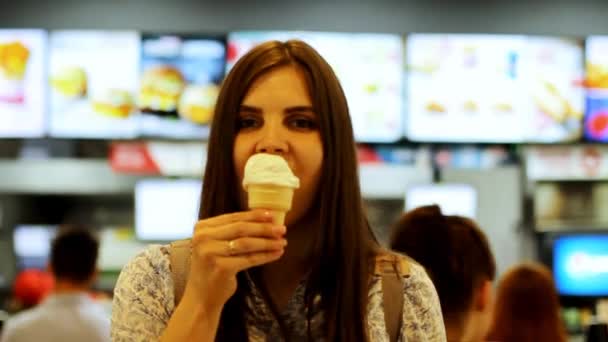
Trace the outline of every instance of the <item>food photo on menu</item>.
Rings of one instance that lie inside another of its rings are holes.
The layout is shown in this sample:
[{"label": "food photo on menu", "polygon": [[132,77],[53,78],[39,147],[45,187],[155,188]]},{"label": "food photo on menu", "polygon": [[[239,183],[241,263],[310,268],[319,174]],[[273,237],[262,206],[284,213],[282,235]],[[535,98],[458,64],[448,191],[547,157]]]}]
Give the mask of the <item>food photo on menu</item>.
[{"label": "food photo on menu", "polygon": [[591,141],[600,142],[608,142],[608,36],[592,36],[587,39],[586,46],[586,78],[585,82],[586,90],[586,109],[584,126],[585,138]]},{"label": "food photo on menu", "polygon": [[520,68],[522,77],[525,81],[525,89],[530,101],[532,115],[528,121],[528,129],[526,141],[548,143],[578,141],[582,136],[582,126],[584,110],[584,55],[583,40],[553,37],[527,37]]},{"label": "food photo on menu", "polygon": [[228,34],[228,46],[227,69],[231,68],[237,60],[255,46],[265,41],[274,40],[284,41],[291,39],[300,39],[312,46],[326,59],[335,72],[341,83],[347,99],[356,140],[360,142],[378,143],[395,142],[403,137],[404,125],[402,112],[403,102],[402,98],[403,88],[403,40],[398,34],[336,33],[301,31],[241,31]]},{"label": "food photo on menu", "polygon": [[524,118],[525,104],[519,90],[517,66],[522,44],[522,38],[516,35],[448,34],[413,34],[407,37],[406,45],[408,116],[408,137],[414,141],[473,142],[521,142],[523,138],[522,125]]},{"label": "food photo on menu", "polygon": [[225,69],[226,47],[224,38],[189,35],[143,35],[141,45],[141,73],[139,77],[139,88],[136,101],[139,113],[139,130],[142,135],[181,139],[198,139],[207,137],[219,88]]},{"label": "food photo on menu", "polygon": [[134,138],[137,134],[137,121],[135,99],[138,81],[139,46],[140,42],[139,34],[133,31],[55,31],[50,34],[50,47],[49,78],[48,83],[50,87],[50,135],[56,137],[81,138]]},{"label": "food photo on menu", "polygon": [[46,34],[43,30],[27,29],[0,29],[0,137],[11,138],[24,138],[41,137],[44,133],[44,114],[46,109],[45,100],[45,89],[44,82],[46,55]]},{"label": "food photo on menu", "polygon": [[583,50],[581,41],[555,37],[541,37],[517,35],[461,34],[414,34],[407,37],[408,97],[408,136],[414,140],[425,141],[507,143],[530,142],[561,142],[578,140],[581,135],[581,125],[584,101],[583,82]]}]

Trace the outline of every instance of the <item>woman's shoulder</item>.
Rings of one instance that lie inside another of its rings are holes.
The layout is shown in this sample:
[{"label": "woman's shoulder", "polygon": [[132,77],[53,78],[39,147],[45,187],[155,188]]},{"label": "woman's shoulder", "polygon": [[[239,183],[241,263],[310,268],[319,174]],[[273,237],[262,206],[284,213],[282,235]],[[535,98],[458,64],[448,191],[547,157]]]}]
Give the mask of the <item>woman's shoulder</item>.
[{"label": "woman's shoulder", "polygon": [[144,270],[152,269],[161,273],[164,271],[170,271],[169,245],[163,245],[153,244],[145,248],[125,265],[122,272]]},{"label": "woman's shoulder", "polygon": [[149,292],[153,289],[157,291],[170,292],[166,290],[173,288],[171,276],[171,270],[169,252],[169,247],[164,245],[150,245],[128,262],[123,268],[119,277],[115,290],[115,294],[128,289],[135,293]]},{"label": "woman's shoulder", "polygon": [[415,281],[417,280],[430,281],[430,280],[424,268],[420,264],[410,257],[404,254],[390,250],[381,250],[376,256],[376,274],[386,273],[381,269],[387,267],[391,270],[396,270],[403,278],[410,278]]},{"label": "woman's shoulder", "polygon": [[[398,269],[401,276],[401,280],[403,288],[402,326],[401,334],[409,340],[445,341],[445,329],[443,323],[441,309],[436,290],[430,278],[424,268],[417,262],[410,257],[406,255],[391,251],[384,251],[378,255],[378,259],[397,261]],[[380,282],[380,276],[377,281]]]},{"label": "woman's shoulder", "polygon": [[437,297],[436,291],[434,286],[424,267],[407,255],[393,251],[383,251],[377,256],[378,264],[380,264],[384,261],[392,261],[392,264],[396,266],[395,268],[401,277],[404,288],[404,294],[406,295],[418,294],[425,298],[432,300]]},{"label": "woman's shoulder", "polygon": [[407,276],[412,277],[416,280],[423,281],[427,281],[432,283],[424,267],[412,258],[404,254],[393,252],[402,263],[407,264],[407,272],[408,270]]},{"label": "woman's shoulder", "polygon": [[125,265],[118,279],[114,291],[111,334],[113,341],[153,340],[160,336],[170,317],[171,313],[174,309],[173,281],[171,275],[169,252],[168,246],[152,245],[141,252]]}]

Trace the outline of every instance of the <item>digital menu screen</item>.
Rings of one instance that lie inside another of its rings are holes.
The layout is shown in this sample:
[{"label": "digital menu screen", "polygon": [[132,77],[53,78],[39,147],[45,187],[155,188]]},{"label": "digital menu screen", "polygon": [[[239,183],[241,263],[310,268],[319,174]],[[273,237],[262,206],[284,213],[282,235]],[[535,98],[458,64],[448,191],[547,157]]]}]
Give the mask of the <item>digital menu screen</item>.
[{"label": "digital menu screen", "polygon": [[201,180],[179,179],[147,179],[136,182],[135,193],[135,232],[138,239],[145,241],[172,241],[191,237],[198,217],[200,198],[202,184]]},{"label": "digital menu screen", "polygon": [[141,69],[139,88],[137,96],[137,106],[140,113],[140,131],[141,135],[183,139],[198,139],[207,137],[216,99],[225,70],[226,46],[224,39],[187,35],[147,35],[142,38]]},{"label": "digital menu screen", "polygon": [[586,77],[585,84],[587,88],[586,95],[586,107],[584,127],[585,138],[591,141],[602,142],[608,142],[608,36],[592,36],[587,39],[586,44]]},{"label": "digital menu screen", "polygon": [[522,62],[520,68],[520,72],[524,85],[522,89],[531,106],[530,111],[531,115],[525,122],[527,130],[525,140],[529,142],[551,143],[558,142],[571,142],[579,140],[583,135],[583,120],[585,100],[584,77],[584,49],[582,40],[560,38],[538,37],[527,37],[525,49],[522,53]]},{"label": "digital menu screen", "polygon": [[346,95],[356,140],[362,142],[392,142],[400,139],[403,135],[402,95],[403,91],[403,41],[399,35],[384,34],[299,32],[236,32],[228,35],[228,55],[227,68],[230,69],[238,59],[256,45],[269,40],[283,41],[296,38],[305,41],[319,52],[332,67],[340,81]]},{"label": "digital menu screen", "polygon": [[44,135],[46,102],[45,91],[46,33],[42,30],[28,29],[0,29],[0,137],[13,138],[25,138],[40,137]]},{"label": "digital menu screen", "polygon": [[100,232],[99,236],[100,245],[98,266],[101,271],[119,271],[131,260],[146,248],[146,244],[137,240],[135,234],[134,229],[130,227],[105,227]]},{"label": "digital menu screen", "polygon": [[134,138],[137,133],[136,99],[139,71],[140,37],[136,32],[126,31],[56,31],[50,33],[50,66],[48,84],[50,91],[50,135],[57,137],[82,138]]},{"label": "digital menu screen", "polygon": [[13,242],[14,250],[17,261],[17,268],[20,270],[29,268],[46,269],[50,251],[51,243],[56,233],[57,227],[52,225],[17,225],[13,232]]},{"label": "digital menu screen", "polygon": [[595,235],[566,235],[556,238],[553,244],[553,271],[557,289],[560,295],[571,296],[599,297],[608,295],[608,236],[599,234]]},{"label": "digital menu screen", "polygon": [[417,141],[511,143],[526,142],[559,142],[576,140],[581,137],[582,115],[584,102],[582,44],[578,41],[566,39],[517,35],[413,34],[407,38],[408,137]]},{"label": "digital menu screen", "polygon": [[422,206],[434,205],[438,205],[444,215],[456,215],[475,219],[477,210],[477,192],[475,188],[466,184],[425,184],[410,187],[407,191],[405,199],[406,211],[412,210]]}]

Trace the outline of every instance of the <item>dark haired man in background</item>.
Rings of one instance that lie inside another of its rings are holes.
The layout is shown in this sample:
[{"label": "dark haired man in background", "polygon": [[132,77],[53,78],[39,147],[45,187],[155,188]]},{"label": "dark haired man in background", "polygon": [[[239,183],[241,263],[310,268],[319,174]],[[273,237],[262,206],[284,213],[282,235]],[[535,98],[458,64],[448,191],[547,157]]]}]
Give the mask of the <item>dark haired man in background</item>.
[{"label": "dark haired man in background", "polygon": [[96,266],[99,248],[99,242],[90,230],[79,227],[72,227],[60,231],[52,243],[50,256],[49,269],[55,279],[55,286],[52,294],[37,307],[23,312],[12,318],[7,322],[0,338],[1,342],[39,341],[60,342],[82,341],[93,342],[110,341],[109,333],[110,327],[109,318],[100,306],[90,299],[88,293],[97,276],[97,270]]}]

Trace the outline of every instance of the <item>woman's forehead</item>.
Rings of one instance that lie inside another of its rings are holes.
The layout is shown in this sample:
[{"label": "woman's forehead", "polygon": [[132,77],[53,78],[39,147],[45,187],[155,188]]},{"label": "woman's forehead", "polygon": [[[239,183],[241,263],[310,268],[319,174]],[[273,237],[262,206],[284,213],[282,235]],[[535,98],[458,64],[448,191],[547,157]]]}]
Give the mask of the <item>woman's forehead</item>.
[{"label": "woman's forehead", "polygon": [[302,106],[311,106],[311,99],[308,90],[306,79],[302,71],[293,66],[284,66],[272,70],[259,76],[251,85],[243,98],[242,105],[253,107],[264,106],[272,103],[283,102],[291,102],[291,106],[295,105]]}]

